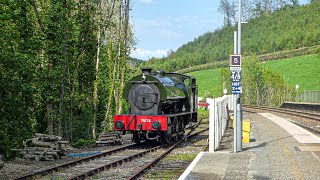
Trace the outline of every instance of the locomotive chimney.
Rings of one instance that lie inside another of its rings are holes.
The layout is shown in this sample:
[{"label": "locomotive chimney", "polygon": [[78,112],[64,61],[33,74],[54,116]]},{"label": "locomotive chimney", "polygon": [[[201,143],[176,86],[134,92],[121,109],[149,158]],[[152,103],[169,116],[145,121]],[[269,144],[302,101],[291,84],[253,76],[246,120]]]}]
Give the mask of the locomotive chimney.
[{"label": "locomotive chimney", "polygon": [[142,74],[146,75],[150,75],[152,70],[152,68],[144,67],[142,67],[141,70],[142,70]]}]

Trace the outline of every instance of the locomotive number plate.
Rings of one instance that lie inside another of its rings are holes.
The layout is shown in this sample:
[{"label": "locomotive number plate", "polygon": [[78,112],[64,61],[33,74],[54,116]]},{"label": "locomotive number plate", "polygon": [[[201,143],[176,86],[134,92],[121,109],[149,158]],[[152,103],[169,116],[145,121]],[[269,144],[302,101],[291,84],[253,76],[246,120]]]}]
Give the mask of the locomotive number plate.
[{"label": "locomotive number plate", "polygon": [[151,119],[141,119],[141,122],[146,123],[152,122],[151,121]]}]

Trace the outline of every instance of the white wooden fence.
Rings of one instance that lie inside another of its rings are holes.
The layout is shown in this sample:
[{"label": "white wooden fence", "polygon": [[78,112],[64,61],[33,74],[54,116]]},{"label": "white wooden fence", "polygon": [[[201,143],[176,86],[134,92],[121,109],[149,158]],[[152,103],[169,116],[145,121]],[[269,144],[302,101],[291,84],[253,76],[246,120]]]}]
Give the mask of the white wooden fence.
[{"label": "white wooden fence", "polygon": [[213,99],[208,98],[207,100],[209,112],[209,152],[213,152],[218,148],[227,125],[228,116],[227,109],[227,105],[229,109],[229,110],[233,110],[233,96],[231,95],[225,95],[225,96]]}]

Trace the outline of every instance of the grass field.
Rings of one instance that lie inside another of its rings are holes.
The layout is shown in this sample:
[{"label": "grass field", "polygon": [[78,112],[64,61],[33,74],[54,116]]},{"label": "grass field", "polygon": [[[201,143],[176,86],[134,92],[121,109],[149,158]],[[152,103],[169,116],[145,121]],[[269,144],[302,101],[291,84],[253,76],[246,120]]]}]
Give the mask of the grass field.
[{"label": "grass field", "polygon": [[[320,90],[320,54],[314,54],[312,55],[308,55],[291,58],[284,59],[280,60],[271,61],[264,63],[264,66],[274,72],[278,72],[288,81],[290,85],[295,86],[297,83],[299,86],[299,91],[306,90]],[[199,90],[199,97],[204,96],[206,90],[215,97],[221,96],[222,90],[222,86],[219,81],[221,68],[218,69],[213,69],[193,72],[188,74],[197,78],[197,82]]]},{"label": "grass field", "polygon": [[314,54],[312,55],[308,55],[291,58],[273,61],[272,61],[265,63],[265,67],[270,69],[270,70],[278,72],[288,80],[289,84],[293,85],[294,87],[297,83],[299,85],[299,89],[300,91],[305,90],[320,90],[320,54]]},{"label": "grass field", "polygon": [[221,68],[219,69],[212,69],[200,71],[197,71],[189,73],[187,74],[197,78],[198,90],[198,95],[199,97],[203,97],[205,93],[205,91],[207,91],[212,95],[215,97],[219,97],[223,91],[222,90],[222,86],[219,81]]}]

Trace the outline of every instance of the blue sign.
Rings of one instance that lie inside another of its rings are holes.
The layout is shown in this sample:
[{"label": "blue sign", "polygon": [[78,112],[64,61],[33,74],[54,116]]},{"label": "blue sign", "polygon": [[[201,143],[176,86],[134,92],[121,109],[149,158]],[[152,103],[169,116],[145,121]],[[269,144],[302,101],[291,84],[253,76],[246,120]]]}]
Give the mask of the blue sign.
[{"label": "blue sign", "polygon": [[238,81],[233,81],[232,83],[232,87],[231,91],[232,89],[232,94],[240,94],[241,92],[241,83]]},{"label": "blue sign", "polygon": [[232,94],[240,94],[241,92],[241,87],[239,86],[232,86]]},{"label": "blue sign", "polygon": [[237,81],[235,82],[234,80],[232,83],[232,86],[241,86],[241,83]]}]

